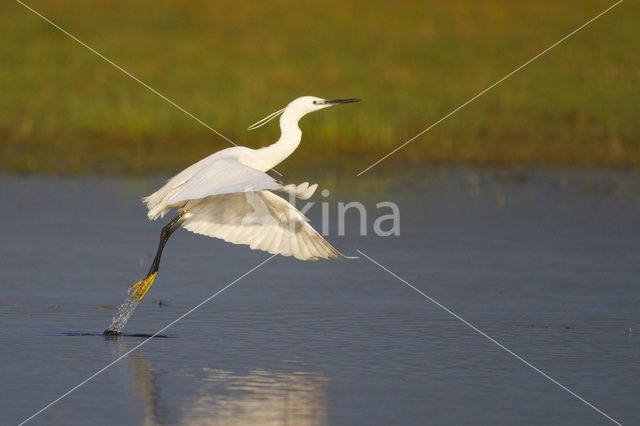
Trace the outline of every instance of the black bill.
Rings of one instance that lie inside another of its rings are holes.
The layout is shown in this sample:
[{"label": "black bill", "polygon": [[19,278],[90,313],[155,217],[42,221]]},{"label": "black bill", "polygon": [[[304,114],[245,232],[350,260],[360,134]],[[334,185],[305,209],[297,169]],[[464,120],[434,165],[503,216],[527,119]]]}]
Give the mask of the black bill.
[{"label": "black bill", "polygon": [[340,99],[326,100],[322,103],[325,104],[340,104],[357,102],[361,101],[360,99],[350,98],[348,99]]}]

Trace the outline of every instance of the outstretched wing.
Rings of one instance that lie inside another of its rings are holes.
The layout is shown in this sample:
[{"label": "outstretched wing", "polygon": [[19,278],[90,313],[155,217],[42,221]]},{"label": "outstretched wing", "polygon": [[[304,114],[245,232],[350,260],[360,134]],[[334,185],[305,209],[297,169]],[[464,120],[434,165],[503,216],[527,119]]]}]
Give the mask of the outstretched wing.
[{"label": "outstretched wing", "polygon": [[143,200],[149,210],[148,217],[152,220],[165,215],[172,207],[179,207],[189,200],[201,199],[209,196],[233,193],[281,188],[280,184],[270,176],[263,172],[243,164],[231,157],[210,162],[202,161],[193,165],[171,179],[160,189]]},{"label": "outstretched wing", "polygon": [[258,191],[268,189],[276,189],[281,186],[275,179],[263,172],[243,164],[234,159],[222,159],[201,170],[173,192],[167,201],[168,206],[189,200],[199,199],[214,195]]},{"label": "outstretched wing", "polygon": [[184,208],[186,212],[182,226],[192,232],[221,239],[236,244],[247,244],[252,249],[262,250],[273,254],[277,253],[286,256],[293,256],[302,260],[314,260],[343,256],[307,223],[306,217],[287,201],[269,191],[264,190],[255,192],[232,193],[210,196],[203,199],[188,201]]}]

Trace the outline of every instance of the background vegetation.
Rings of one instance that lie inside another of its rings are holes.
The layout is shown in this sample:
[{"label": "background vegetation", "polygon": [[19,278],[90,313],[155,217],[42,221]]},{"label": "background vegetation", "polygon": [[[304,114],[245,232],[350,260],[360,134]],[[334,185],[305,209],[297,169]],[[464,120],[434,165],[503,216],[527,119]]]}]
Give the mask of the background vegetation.
[{"label": "background vegetation", "polygon": [[[516,2],[506,1],[402,1],[384,2],[329,0],[314,2],[286,1],[90,1],[27,0],[30,5],[239,144],[256,147],[273,142],[278,136],[277,124],[248,133],[246,127],[296,97],[309,94],[324,97],[361,97],[365,102],[316,113],[304,119],[302,147],[281,167],[282,171],[304,168],[309,161],[356,173],[609,6],[613,1]],[[139,173],[178,169],[229,144],[15,2],[6,3],[0,16],[0,61],[0,170],[24,172],[101,173]],[[640,7],[636,2],[625,2],[386,161],[383,168],[397,168],[407,163],[547,164],[638,166],[640,162],[640,129],[637,118],[640,76],[639,33]]]}]

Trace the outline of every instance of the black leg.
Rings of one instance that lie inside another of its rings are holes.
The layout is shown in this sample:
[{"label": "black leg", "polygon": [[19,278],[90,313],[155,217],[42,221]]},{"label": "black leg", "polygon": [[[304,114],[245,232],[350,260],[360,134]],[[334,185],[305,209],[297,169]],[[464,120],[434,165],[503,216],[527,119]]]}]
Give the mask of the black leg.
[{"label": "black leg", "polygon": [[[142,299],[153,283],[157,274],[163,249],[169,238],[184,221],[184,212],[181,212],[162,229],[159,246],[156,255],[146,278],[131,286],[129,291],[134,290],[130,295],[131,298],[138,297],[138,304]],[[108,329],[103,334],[106,336],[115,336],[120,335],[121,332]]]},{"label": "black leg", "polygon": [[134,284],[129,288],[133,291],[130,295],[131,298],[137,297],[139,302],[140,302],[155,280],[158,272],[163,249],[169,238],[172,234],[184,221],[184,212],[181,212],[162,229],[160,240],[157,252],[150,269],[146,278]]},{"label": "black leg", "polygon": [[181,212],[164,227],[162,229],[158,249],[156,255],[149,271],[147,277],[157,272],[158,272],[161,258],[164,247],[171,235],[177,230],[184,220],[183,217],[185,212]]}]

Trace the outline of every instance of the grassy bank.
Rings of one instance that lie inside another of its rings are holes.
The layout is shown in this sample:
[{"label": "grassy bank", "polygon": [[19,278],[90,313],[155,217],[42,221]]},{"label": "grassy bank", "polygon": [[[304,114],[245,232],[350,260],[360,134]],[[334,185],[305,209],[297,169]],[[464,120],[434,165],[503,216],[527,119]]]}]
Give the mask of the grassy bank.
[{"label": "grassy bank", "polygon": [[[247,133],[245,127],[301,95],[364,98],[364,102],[317,113],[303,119],[303,145],[283,166],[284,171],[303,168],[310,161],[356,172],[437,120],[605,8],[613,2],[494,2],[450,1],[380,2],[324,0],[320,2],[152,2],[31,0],[27,3],[239,144],[257,147],[277,139],[277,125]],[[16,3],[9,3],[0,17],[0,31],[5,41],[0,47],[0,169],[7,171],[80,173],[145,172],[177,169],[229,144]],[[640,6],[629,1],[625,2],[386,161],[384,168],[400,167],[403,163],[547,164],[640,166],[640,129],[637,118],[640,83],[639,41]]]}]

